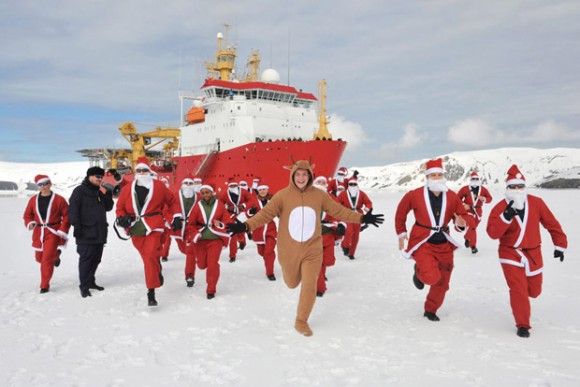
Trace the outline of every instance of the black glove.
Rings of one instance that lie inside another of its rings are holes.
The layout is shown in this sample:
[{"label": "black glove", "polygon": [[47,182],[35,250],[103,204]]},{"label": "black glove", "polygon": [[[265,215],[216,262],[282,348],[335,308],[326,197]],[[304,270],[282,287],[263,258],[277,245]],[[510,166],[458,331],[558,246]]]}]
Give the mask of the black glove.
[{"label": "black glove", "polygon": [[250,232],[246,232],[247,236],[249,240],[252,240],[252,233]]},{"label": "black glove", "polygon": [[109,171],[112,175],[114,177],[115,181],[120,181],[122,178],[120,174],[115,170],[117,169],[109,169]]},{"label": "black glove", "polygon": [[126,216],[118,217],[116,220],[117,223],[120,227],[127,228],[131,226],[131,216],[129,215],[124,215]]},{"label": "black glove", "polygon": [[375,214],[377,215],[372,214],[373,209],[371,207],[367,213],[363,215],[361,223],[367,224],[371,224],[377,227],[384,222],[384,214]]},{"label": "black glove", "polygon": [[255,215],[257,212],[257,208],[254,206],[252,207],[248,210],[248,214],[251,216]]},{"label": "black glove", "polygon": [[514,202],[513,200],[509,202],[508,205],[503,212],[503,216],[507,221],[511,221],[514,217],[516,214],[516,210],[512,208]]},{"label": "black glove", "polygon": [[356,179],[358,177],[359,173],[359,172],[358,170],[354,170],[353,173],[352,177]]},{"label": "black glove", "polygon": [[172,230],[175,231],[181,230],[182,228],[183,219],[181,217],[177,217],[173,219],[172,224]]},{"label": "black glove", "polygon": [[360,232],[361,232],[368,228],[369,227],[368,224],[363,224],[361,227]]},{"label": "black glove", "polygon": [[346,229],[345,225],[341,223],[340,225],[339,223],[336,229],[335,234],[338,236],[344,236],[346,231]]},{"label": "black glove", "polygon": [[559,258],[562,263],[564,259],[564,252],[559,250],[555,250],[554,253],[554,258]]},{"label": "black glove", "polygon": [[246,224],[237,219],[236,218],[235,223],[230,223],[226,225],[226,231],[232,235],[233,235],[241,233],[248,231]]}]

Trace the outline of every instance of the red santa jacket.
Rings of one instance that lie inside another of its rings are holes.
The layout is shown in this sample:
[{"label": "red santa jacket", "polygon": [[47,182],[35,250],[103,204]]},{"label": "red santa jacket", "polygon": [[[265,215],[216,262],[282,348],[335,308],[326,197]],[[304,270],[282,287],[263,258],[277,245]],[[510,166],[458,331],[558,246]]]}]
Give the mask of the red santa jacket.
[{"label": "red santa jacket", "polygon": [[[266,237],[277,238],[277,229],[275,221],[272,221],[263,226],[261,226],[252,231],[252,240],[257,244],[266,244]],[[248,210],[253,207],[256,207],[258,212],[265,206],[259,198],[258,195],[252,195],[251,200],[247,205],[248,206]],[[244,223],[246,219],[242,217],[237,218]],[[247,218],[253,216],[246,212]]]},{"label": "red santa jacket", "polygon": [[526,268],[527,275],[531,276],[542,272],[543,262],[541,251],[541,237],[539,225],[541,224],[549,233],[556,250],[565,251],[567,247],[567,237],[556,218],[541,198],[528,194],[525,206],[525,213],[523,221],[517,214],[510,223],[503,217],[503,212],[509,203],[504,199],[494,206],[490,214],[487,225],[487,233],[493,239],[499,239],[499,251],[500,262]]},{"label": "red santa jacket", "polygon": [[60,245],[64,245],[67,239],[68,232],[71,226],[68,217],[68,203],[63,197],[53,192],[47,210],[46,219],[41,219],[39,214],[38,203],[39,194],[31,197],[28,203],[23,216],[25,226],[28,228],[31,223],[35,224],[32,236],[32,246],[35,251],[43,251],[43,242],[45,238],[45,233],[50,232],[62,238]]},{"label": "red santa jacket", "polygon": [[338,191],[338,186],[342,186],[346,190],[347,187],[348,189],[348,178],[344,178],[342,182],[338,181],[336,178],[329,181],[327,188],[327,192],[333,196],[337,196],[338,194],[337,189]]},{"label": "red santa jacket", "polygon": [[138,209],[135,189],[137,181],[133,181],[130,187],[125,187],[121,192],[118,199],[116,207],[116,216],[121,217],[129,214],[134,219],[132,223],[133,224],[140,219],[147,230],[147,235],[154,231],[163,232],[165,227],[164,207],[167,206],[168,213],[171,214],[171,222],[175,217],[180,216],[180,209],[176,200],[171,191],[161,181],[153,180],[153,184],[140,211]]},{"label": "red santa jacket", "polygon": [[[449,234],[448,224],[453,220],[455,214],[460,215],[466,220],[468,228],[473,226],[473,218],[469,216],[457,194],[450,190],[443,193],[442,210],[437,223],[430,204],[429,197],[429,192],[426,185],[408,192],[401,200],[397,208],[395,215],[395,229],[399,238],[407,236],[407,229],[406,224],[408,212],[413,211],[415,219],[415,223],[412,227],[406,252],[404,256],[409,259],[414,252],[434,234],[438,230],[427,228],[428,227],[434,228],[438,226],[447,229],[443,229],[443,233],[448,241],[454,245],[453,250],[460,246]],[[456,228],[457,231],[462,231]]]},{"label": "red santa jacket", "polygon": [[[484,203],[491,203],[492,197],[489,191],[483,186],[479,186],[479,194],[475,196],[471,189],[472,188],[468,185],[463,187],[458,191],[458,195],[465,205],[466,204],[470,206],[470,210],[467,212],[474,214],[480,221],[483,214],[482,207]],[[485,201],[482,200],[483,197]]]},{"label": "red santa jacket", "polygon": [[[177,239],[183,239],[185,235],[185,231],[187,222],[193,210],[197,203],[201,198],[199,193],[194,193],[194,196],[191,198],[194,200],[193,204],[186,214],[185,208],[184,197],[179,190],[174,196],[180,208],[183,221],[183,226],[180,230],[176,231],[171,230],[171,237]],[[168,216],[168,212],[165,215],[166,219]]]},{"label": "red santa jacket", "polygon": [[359,189],[357,194],[353,201],[350,194],[347,189],[338,195],[338,202],[344,206],[355,211],[359,213],[366,213],[368,209],[372,208],[372,202],[364,192]]},{"label": "red santa jacket", "polygon": [[245,189],[238,188],[239,194],[236,202],[232,198],[231,192],[227,189],[219,195],[219,200],[223,202],[226,208],[229,212],[234,214],[238,214],[248,208],[247,203],[251,201],[251,195],[249,191]]},{"label": "red santa jacket", "polygon": [[[230,237],[225,228],[228,223],[231,223],[231,215],[226,209],[222,201],[216,199],[213,204],[210,216],[208,217],[203,206],[203,200],[200,200],[194,205],[189,217],[186,227],[185,236],[185,240],[187,244],[197,242],[201,239],[203,231],[208,229],[214,234],[220,237],[224,246],[227,246]],[[214,219],[220,222],[219,226],[214,226]]]}]

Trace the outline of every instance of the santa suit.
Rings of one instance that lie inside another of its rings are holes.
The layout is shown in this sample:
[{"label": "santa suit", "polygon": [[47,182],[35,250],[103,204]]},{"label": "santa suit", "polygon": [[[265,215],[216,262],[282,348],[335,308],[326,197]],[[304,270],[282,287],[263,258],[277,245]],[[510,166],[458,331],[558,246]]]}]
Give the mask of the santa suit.
[{"label": "santa suit", "polygon": [[342,180],[339,180],[339,177],[336,178],[329,181],[327,188],[327,192],[333,195],[334,196],[338,196],[338,186],[342,186],[346,191],[348,180],[346,177],[342,177]]},{"label": "santa suit", "polygon": [[[335,265],[336,260],[334,252],[336,237],[335,235],[336,229],[339,223],[336,219],[332,217],[323,211],[321,215],[322,219],[322,223],[321,227],[322,233],[323,255],[321,270],[317,282],[317,293],[321,293],[324,294],[327,290],[326,282],[325,280],[327,267]],[[337,202],[339,201],[335,197],[331,195]],[[356,224],[360,227],[360,225]]]},{"label": "santa suit", "polygon": [[54,263],[58,257],[57,247],[66,245],[67,235],[71,225],[68,218],[68,204],[63,197],[53,192],[51,192],[46,214],[46,218],[42,219],[39,212],[38,202],[40,193],[30,198],[23,216],[25,226],[28,228],[31,224],[35,224],[32,234],[32,246],[35,251],[35,260],[40,263],[41,278],[40,288],[47,289],[49,288],[54,269]]},{"label": "santa suit", "polygon": [[523,220],[517,213],[510,222],[504,218],[503,213],[508,204],[507,200],[500,201],[492,210],[488,219],[487,232],[492,239],[499,239],[499,247],[498,252],[500,261],[510,292],[510,302],[517,328],[530,328],[530,320],[531,310],[529,297],[535,298],[540,295],[542,288],[542,282],[543,260],[541,252],[541,237],[539,225],[541,224],[549,233],[556,250],[564,251],[567,247],[567,238],[557,220],[541,198],[528,194],[524,208]]},{"label": "santa suit", "polygon": [[[225,229],[226,224],[230,222],[230,215],[222,202],[212,197],[209,203],[202,200],[198,201],[191,211],[187,224],[185,234],[186,243],[191,244],[195,244],[195,252],[198,268],[203,270],[207,268],[206,279],[207,285],[206,294],[215,294],[220,274],[219,258],[222,249],[228,244],[229,236]],[[216,220],[220,222],[219,227],[214,224]]]},{"label": "santa suit", "polygon": [[161,274],[160,253],[162,244],[161,237],[165,229],[165,219],[162,212],[166,206],[173,219],[181,215],[173,193],[160,181],[154,179],[141,209],[137,199],[136,186],[136,179],[132,184],[121,191],[116,206],[116,216],[121,217],[129,215],[132,219],[129,231],[132,242],[138,251],[143,261],[147,289],[159,288],[163,283],[163,278]]},{"label": "santa suit", "polygon": [[476,229],[481,221],[483,212],[482,209],[484,203],[491,203],[492,197],[488,190],[483,186],[479,186],[475,189],[468,185],[461,188],[458,192],[458,196],[464,203],[470,207],[468,212],[473,218],[473,226],[468,228],[465,233],[464,238],[465,240],[469,241],[469,247],[473,247],[477,246],[477,234]]},{"label": "santa suit", "polygon": [[176,200],[179,204],[183,220],[183,226],[181,230],[173,231],[172,232],[171,238],[176,241],[179,249],[182,253],[186,255],[185,272],[185,279],[189,276],[195,277],[196,260],[195,251],[195,244],[191,243],[187,245],[184,239],[187,223],[195,206],[200,199],[200,195],[198,193],[194,193],[192,197],[188,202],[191,205],[187,208],[186,204],[186,199],[179,190],[175,195]]},{"label": "santa suit", "polygon": [[[265,225],[259,227],[252,231],[251,235],[253,240],[257,245],[258,254],[264,259],[265,268],[266,272],[266,276],[274,275],[274,264],[276,257],[276,251],[275,253],[277,234],[277,230],[275,221],[271,221]],[[259,195],[254,195],[253,199],[249,207],[256,207],[259,212],[271,198],[266,198],[263,202]],[[248,218],[253,215],[247,214]]]},{"label": "santa suit", "polygon": [[[366,194],[357,187],[356,191],[356,195],[352,195],[348,188],[337,197],[340,204],[357,212],[363,214],[372,208],[372,203]],[[348,224],[341,246],[344,249],[349,249],[348,256],[354,257],[358,245],[361,227],[360,223]]]},{"label": "santa suit", "polygon": [[[222,201],[228,211],[232,216],[236,216],[249,207],[247,205],[251,200],[251,194],[245,189],[238,187],[237,189],[238,193],[237,198],[232,193],[229,188],[219,196],[220,201]],[[245,233],[241,233],[233,236],[230,239],[229,259],[236,258],[238,247],[238,243],[242,245],[246,245]]]},{"label": "santa suit", "polygon": [[[448,225],[454,218],[455,214],[462,216],[470,227],[473,220],[469,217],[456,193],[450,190],[441,193],[441,212],[438,217],[433,213],[427,185],[410,191],[401,199],[395,214],[395,229],[399,238],[407,236],[406,222],[408,213],[412,210],[416,221],[411,230],[407,247],[404,256],[415,260],[418,278],[425,284],[430,285],[430,289],[424,307],[426,312],[435,313],[441,306],[448,288],[453,268],[453,251],[460,245],[450,236]],[[443,243],[432,243],[427,241],[438,232],[442,232],[444,239],[439,236]]]}]

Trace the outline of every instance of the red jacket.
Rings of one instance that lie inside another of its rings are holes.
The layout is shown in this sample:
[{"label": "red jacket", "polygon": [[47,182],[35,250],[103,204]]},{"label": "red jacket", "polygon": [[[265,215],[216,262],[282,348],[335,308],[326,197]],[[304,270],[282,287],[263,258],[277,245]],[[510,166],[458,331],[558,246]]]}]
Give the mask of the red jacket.
[{"label": "red jacket", "polygon": [[365,214],[372,206],[372,202],[364,192],[359,189],[358,193],[353,202],[351,198],[350,194],[347,189],[338,196],[338,202],[344,206],[359,213]]},{"label": "red jacket", "polygon": [[[192,206],[187,213],[185,212],[184,197],[179,190],[174,196],[180,208],[183,221],[183,226],[180,230],[176,231],[171,230],[172,238],[179,239],[183,239],[185,234],[186,225],[189,218],[198,201],[199,201],[201,197],[199,193],[194,193],[193,198],[194,202]],[[168,217],[167,213],[165,216]]]},{"label": "red jacket", "polygon": [[[185,240],[187,244],[197,242],[201,239],[203,231],[207,228],[214,234],[220,237],[224,246],[227,246],[230,237],[225,228],[228,223],[231,223],[231,216],[226,209],[224,204],[220,201],[216,199],[213,204],[212,210],[208,219],[202,204],[203,200],[200,200],[194,205],[189,217],[186,227],[185,236]],[[214,224],[214,220],[218,220],[220,224],[217,228]]]},{"label": "red jacket", "polygon": [[493,239],[499,239],[499,255],[501,263],[507,263],[526,268],[529,276],[542,272],[543,263],[541,252],[541,237],[539,225],[541,224],[549,233],[556,250],[564,251],[567,247],[567,237],[556,218],[541,198],[528,194],[525,206],[525,213],[523,221],[517,214],[509,223],[503,216],[503,212],[509,203],[504,199],[494,206],[490,214],[487,225],[487,233]]},{"label": "red jacket", "polygon": [[[483,214],[482,207],[484,203],[491,203],[492,197],[489,191],[483,186],[479,186],[479,193],[477,196],[473,194],[469,185],[463,187],[458,191],[458,195],[460,199],[465,204],[469,205],[471,209],[467,212],[474,214],[480,221]],[[484,200],[481,199],[484,198]]]},{"label": "red jacket", "polygon": [[68,217],[68,203],[63,197],[53,192],[47,210],[47,218],[41,220],[38,209],[38,198],[40,193],[30,198],[23,216],[25,226],[28,228],[31,223],[35,223],[32,236],[32,247],[37,251],[42,251],[44,238],[46,232],[50,232],[57,235],[63,239],[60,245],[64,245],[66,241],[68,232],[71,226]]},{"label": "red jacket", "polygon": [[140,217],[144,224],[147,230],[147,235],[154,231],[164,232],[165,226],[164,207],[167,206],[168,213],[172,215],[172,219],[180,215],[180,208],[172,192],[161,181],[153,180],[153,184],[147,196],[143,207],[139,213],[137,203],[135,189],[136,181],[133,181],[131,185],[122,190],[119,196],[116,207],[116,216],[119,217],[129,215],[134,218]]},{"label": "red jacket", "polygon": [[[445,227],[453,220],[455,214],[463,216],[466,222],[468,227],[472,226],[473,218],[467,215],[467,211],[465,210],[461,201],[455,192],[449,190],[443,194],[442,211],[439,222],[437,222],[431,208],[427,185],[408,192],[401,200],[397,208],[395,215],[395,229],[399,238],[407,236],[407,229],[406,224],[408,212],[413,211],[416,222],[412,227],[405,256],[409,259],[415,251],[433,235],[437,231],[421,226],[434,227],[438,226]],[[447,240],[454,245],[454,249],[460,246],[450,235],[448,230],[443,232]]]},{"label": "red jacket", "polygon": [[[277,229],[275,221],[270,221],[265,225],[259,227],[252,231],[252,240],[257,244],[266,244],[266,237],[270,236],[271,237],[277,239]],[[248,208],[255,207],[257,208],[258,212],[264,207],[264,205],[257,195],[252,195],[252,200],[247,204]],[[246,213],[248,218],[254,215],[251,215]]]},{"label": "red jacket", "polygon": [[334,195],[332,196],[337,196],[338,194],[337,190],[339,185],[346,189],[347,187],[348,189],[348,178],[344,178],[343,182],[339,182],[336,178],[331,180],[330,180],[327,187],[327,191],[328,193]]},{"label": "red jacket", "polygon": [[248,190],[243,189],[239,187],[239,194],[236,202],[233,200],[229,189],[227,189],[218,196],[219,200],[223,202],[226,208],[229,212],[234,214],[238,214],[248,208],[247,203],[251,201],[251,195]]}]

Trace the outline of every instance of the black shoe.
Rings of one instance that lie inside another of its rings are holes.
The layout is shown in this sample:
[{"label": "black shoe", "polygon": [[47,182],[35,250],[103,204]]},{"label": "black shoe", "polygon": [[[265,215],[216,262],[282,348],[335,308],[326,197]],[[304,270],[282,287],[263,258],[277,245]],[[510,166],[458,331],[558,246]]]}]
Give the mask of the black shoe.
[{"label": "black shoe", "polygon": [[105,288],[96,284],[94,284],[89,286],[89,289],[94,289],[100,291],[106,290],[105,289]]},{"label": "black shoe", "polygon": [[162,257],[161,260],[163,262],[167,262],[168,260],[168,258],[166,257]]},{"label": "black shoe", "polygon": [[49,288],[41,288],[40,290],[40,294],[48,293],[49,292]]},{"label": "black shoe", "polygon": [[470,247],[470,241],[466,239],[465,240],[465,247],[468,248]]},{"label": "black shoe", "polygon": [[351,260],[354,260],[356,258],[352,255],[350,255],[347,257]]},{"label": "black shoe", "polygon": [[162,287],[164,284],[164,277],[161,273],[160,271],[159,275],[160,285],[158,286]]},{"label": "black shoe", "polygon": [[413,281],[414,285],[417,289],[421,290],[425,287],[424,283],[419,280],[417,276],[417,272],[416,265],[414,267]]},{"label": "black shoe", "polygon": [[209,293],[208,295],[207,293],[207,298],[208,300],[211,299],[215,298],[215,294],[213,293]]},{"label": "black shoe", "polygon": [[276,279],[275,275],[273,273],[272,275],[268,275],[267,278],[271,281],[275,281]]},{"label": "black shoe", "polygon": [[82,297],[84,298],[88,297],[92,297],[92,295],[89,290],[90,289],[81,289],[80,292]]},{"label": "black shoe", "polygon": [[187,287],[193,287],[195,282],[195,280],[193,276],[188,276],[186,279]]},{"label": "black shoe", "polygon": [[235,262],[236,261],[236,257],[232,257],[234,258],[230,258],[229,261],[231,263]]},{"label": "black shoe", "polygon": [[327,276],[324,276],[324,281],[328,281],[328,280]]},{"label": "black shoe", "polygon": [[346,256],[350,255],[349,254],[349,250],[351,249],[343,247],[342,248],[343,254]]},{"label": "black shoe", "polygon": [[246,246],[246,244],[244,243],[239,243],[239,250],[244,250],[244,249]]},{"label": "black shoe", "polygon": [[530,333],[528,328],[519,327],[517,331],[517,334],[519,337],[526,338],[530,337]]},{"label": "black shoe", "polygon": [[431,321],[440,321],[440,319],[435,313],[431,312],[424,311],[424,317]]},{"label": "black shoe", "polygon": [[475,247],[472,247],[471,250],[472,254],[476,254],[478,251],[479,250]]},{"label": "black shoe", "polygon": [[57,249],[57,258],[54,263],[55,268],[56,267],[59,267],[61,263],[60,254],[61,256],[61,250],[59,249]]},{"label": "black shoe", "polygon": [[148,302],[148,306],[157,306],[158,304],[158,303],[155,298],[155,289],[149,289],[148,293],[147,294]]},{"label": "black shoe", "polygon": [[324,296],[324,292],[318,292],[316,293],[317,297],[323,297]]}]

